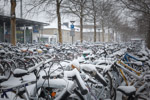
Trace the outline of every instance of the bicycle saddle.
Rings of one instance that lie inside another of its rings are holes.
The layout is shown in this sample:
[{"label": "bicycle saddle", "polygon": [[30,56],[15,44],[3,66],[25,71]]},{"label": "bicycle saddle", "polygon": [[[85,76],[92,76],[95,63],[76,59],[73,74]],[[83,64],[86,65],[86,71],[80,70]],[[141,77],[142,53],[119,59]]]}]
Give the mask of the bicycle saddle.
[{"label": "bicycle saddle", "polygon": [[136,88],[133,86],[120,86],[116,89],[119,91],[128,96],[134,95],[136,91]]},{"label": "bicycle saddle", "polygon": [[28,71],[27,71],[23,69],[15,69],[13,72],[14,77],[21,77],[27,75],[28,75]]},{"label": "bicycle saddle", "polygon": [[32,59],[34,57],[32,56],[27,56],[23,58],[27,59]]}]

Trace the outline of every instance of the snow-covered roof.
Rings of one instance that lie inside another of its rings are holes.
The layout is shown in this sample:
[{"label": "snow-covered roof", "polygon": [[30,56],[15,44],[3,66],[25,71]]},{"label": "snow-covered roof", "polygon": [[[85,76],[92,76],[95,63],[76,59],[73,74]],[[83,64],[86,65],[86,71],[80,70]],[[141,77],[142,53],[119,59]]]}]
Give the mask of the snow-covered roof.
[{"label": "snow-covered roof", "polygon": [[[51,29],[49,28],[53,29],[57,29],[57,26],[51,25],[53,26],[50,25],[48,26],[44,26],[44,29]],[[64,25],[61,25],[62,30],[66,30],[70,31],[71,29],[71,28]],[[75,31],[78,32],[80,31],[80,28],[76,27],[75,26]]]},{"label": "snow-covered roof", "polygon": [[[53,28],[57,29],[58,27],[55,25],[51,25],[43,27],[47,29],[49,28]],[[61,28],[64,30],[70,30],[70,28],[64,25],[61,25]]]},{"label": "snow-covered roof", "polygon": [[143,39],[140,38],[133,38],[130,40],[135,41],[139,40],[139,41]]}]

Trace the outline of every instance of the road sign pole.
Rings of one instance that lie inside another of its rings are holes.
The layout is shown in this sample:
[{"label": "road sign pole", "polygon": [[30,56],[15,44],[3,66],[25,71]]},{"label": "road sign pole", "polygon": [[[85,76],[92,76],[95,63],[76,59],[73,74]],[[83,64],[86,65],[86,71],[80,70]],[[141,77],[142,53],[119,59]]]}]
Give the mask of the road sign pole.
[{"label": "road sign pole", "polygon": [[72,45],[73,43],[73,35],[72,37]]},{"label": "road sign pole", "polygon": [[4,29],[4,34],[3,32],[4,37],[3,35],[4,39],[3,42],[6,42],[5,36],[6,32],[6,25],[4,21],[3,25]]}]

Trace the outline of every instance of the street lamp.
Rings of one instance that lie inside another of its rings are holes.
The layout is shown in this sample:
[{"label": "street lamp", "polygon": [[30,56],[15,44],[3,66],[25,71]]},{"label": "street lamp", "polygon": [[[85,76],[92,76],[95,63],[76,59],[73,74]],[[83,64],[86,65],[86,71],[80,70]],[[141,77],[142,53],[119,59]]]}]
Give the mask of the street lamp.
[{"label": "street lamp", "polygon": [[75,22],[76,21],[70,21],[72,24],[72,26]]}]

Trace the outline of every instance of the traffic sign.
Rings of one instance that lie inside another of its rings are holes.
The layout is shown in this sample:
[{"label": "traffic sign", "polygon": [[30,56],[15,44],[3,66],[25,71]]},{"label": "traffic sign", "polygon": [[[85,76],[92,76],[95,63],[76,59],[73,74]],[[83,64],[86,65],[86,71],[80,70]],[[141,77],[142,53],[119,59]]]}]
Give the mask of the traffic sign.
[{"label": "traffic sign", "polygon": [[72,29],[74,29],[74,25],[72,23],[71,28]]}]

